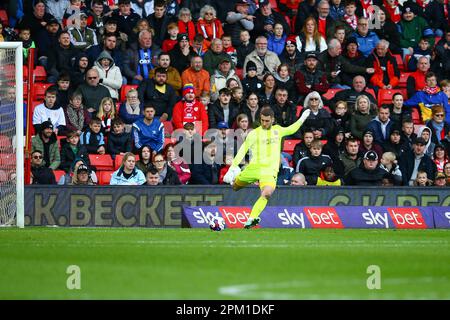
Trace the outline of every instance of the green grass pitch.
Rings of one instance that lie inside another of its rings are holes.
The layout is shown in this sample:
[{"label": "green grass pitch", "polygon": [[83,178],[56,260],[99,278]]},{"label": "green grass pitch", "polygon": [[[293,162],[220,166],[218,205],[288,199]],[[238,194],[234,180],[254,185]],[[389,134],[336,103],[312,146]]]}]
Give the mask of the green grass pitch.
[{"label": "green grass pitch", "polygon": [[[21,230],[9,228],[0,229],[0,299],[366,299],[450,299],[450,230],[354,230],[282,229],[227,230],[216,233],[206,229],[91,229],[32,227]],[[67,279],[74,275],[65,273],[69,265],[77,265],[80,269],[81,290],[68,290]],[[367,289],[367,279],[374,274],[366,272],[370,265],[379,266],[381,289]]]}]

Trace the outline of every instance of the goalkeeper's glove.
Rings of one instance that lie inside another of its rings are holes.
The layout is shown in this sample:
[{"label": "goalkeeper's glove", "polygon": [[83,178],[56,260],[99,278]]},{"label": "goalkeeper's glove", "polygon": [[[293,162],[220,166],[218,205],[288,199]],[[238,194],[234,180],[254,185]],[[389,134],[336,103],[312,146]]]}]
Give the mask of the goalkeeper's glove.
[{"label": "goalkeeper's glove", "polygon": [[309,116],[311,112],[311,111],[309,108],[305,110],[302,114],[300,118],[301,123],[303,124],[304,122]]},{"label": "goalkeeper's glove", "polygon": [[234,181],[239,174],[240,174],[241,170],[238,166],[231,166],[225,175],[223,179],[224,182],[230,184],[230,185],[234,183]]}]

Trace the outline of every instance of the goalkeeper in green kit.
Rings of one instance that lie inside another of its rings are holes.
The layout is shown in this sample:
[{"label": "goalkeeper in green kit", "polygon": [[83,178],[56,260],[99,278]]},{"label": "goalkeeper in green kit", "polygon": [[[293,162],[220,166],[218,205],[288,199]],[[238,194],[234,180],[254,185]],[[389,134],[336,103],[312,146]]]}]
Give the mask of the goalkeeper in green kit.
[{"label": "goalkeeper in green kit", "polygon": [[[261,195],[252,208],[250,216],[244,226],[247,229],[255,226],[259,224],[261,220],[259,216],[266,206],[269,199],[275,190],[280,161],[280,157],[282,138],[293,134],[299,130],[301,126],[311,113],[310,109],[306,109],[298,120],[288,127],[282,127],[278,125],[273,125],[275,119],[273,110],[269,107],[265,107],[261,110],[260,117],[261,126],[251,131],[244,142],[241,146],[223,180],[226,183],[232,184],[233,190],[237,191],[254,182],[258,181],[261,191]],[[250,149],[250,162],[246,168],[241,172],[239,165]]]}]

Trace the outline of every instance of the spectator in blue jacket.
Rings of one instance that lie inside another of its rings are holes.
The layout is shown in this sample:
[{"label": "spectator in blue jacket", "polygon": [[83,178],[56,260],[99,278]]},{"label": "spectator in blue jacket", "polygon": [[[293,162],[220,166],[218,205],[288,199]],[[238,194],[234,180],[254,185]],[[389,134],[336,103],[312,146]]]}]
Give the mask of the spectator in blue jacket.
[{"label": "spectator in blue jacket", "polygon": [[275,23],[274,27],[274,31],[268,38],[268,50],[274,52],[278,55],[279,55],[283,52],[285,45],[286,39],[287,37],[284,31],[283,26],[281,23]]},{"label": "spectator in blue jacket", "polygon": [[144,106],[144,116],[136,121],[133,125],[133,133],[135,148],[140,149],[144,145],[149,145],[151,149],[157,152],[161,151],[163,147],[164,143],[164,126],[155,116],[156,109],[151,105]]},{"label": "spectator in blue jacket", "polygon": [[97,118],[92,118],[89,124],[89,128],[82,133],[80,137],[81,145],[85,145],[89,154],[98,154],[102,155],[106,153],[104,138],[103,134],[101,131],[101,121]]},{"label": "spectator in blue jacket", "polygon": [[432,72],[428,72],[425,77],[426,86],[424,87],[422,91],[418,91],[408,100],[404,102],[404,106],[411,107],[419,107],[422,115],[422,120],[425,122],[432,118],[432,113],[431,108],[435,105],[443,105],[445,112],[445,121],[450,123],[450,108],[447,95],[442,91],[437,84],[437,79],[436,75]]},{"label": "spectator in blue jacket", "polygon": [[362,17],[358,19],[357,27],[356,31],[351,35],[356,39],[359,46],[359,49],[366,58],[369,56],[380,40],[375,32],[369,31],[369,20]]},{"label": "spectator in blue jacket", "polygon": [[382,146],[387,142],[388,142],[390,137],[390,133],[393,129],[394,123],[390,118],[390,110],[388,105],[382,105],[379,109],[378,114],[375,118],[368,123],[367,129],[374,133],[374,141],[378,144]]},{"label": "spectator in blue jacket", "polygon": [[144,173],[136,167],[135,155],[127,151],[123,158],[121,167],[116,171],[113,174],[110,181],[110,185],[142,185],[147,182]]}]

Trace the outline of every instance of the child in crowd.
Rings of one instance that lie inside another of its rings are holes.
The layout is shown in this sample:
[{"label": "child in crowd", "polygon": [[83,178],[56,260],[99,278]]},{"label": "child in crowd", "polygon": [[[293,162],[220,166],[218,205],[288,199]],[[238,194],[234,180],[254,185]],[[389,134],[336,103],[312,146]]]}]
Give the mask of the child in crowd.
[{"label": "child in crowd", "polygon": [[299,172],[304,174],[309,185],[317,185],[317,180],[320,175],[321,171],[327,166],[331,166],[332,162],[331,158],[327,155],[322,154],[323,145],[320,140],[316,139],[311,142],[310,151],[310,155],[301,159],[297,164],[295,172]]},{"label": "child in crowd", "polygon": [[326,166],[322,171],[321,169],[320,175],[317,180],[317,186],[340,186],[343,184],[342,180],[338,178],[334,170],[333,166],[329,165],[330,166]]},{"label": "child in crowd", "polygon": [[73,91],[70,87],[71,81],[69,73],[65,72],[61,72],[58,77],[57,82],[57,87],[58,91],[57,94],[56,104],[64,108],[66,108],[68,105],[70,101],[70,96],[72,95]]},{"label": "child in crowd", "polygon": [[235,87],[231,89],[232,95],[232,103],[233,103],[241,109],[244,105],[243,105],[245,102],[244,96],[244,92],[242,88],[240,87]]},{"label": "child in crowd", "polygon": [[211,103],[211,99],[210,92],[203,92],[200,97],[200,102],[204,105],[206,110],[208,110],[208,107]]},{"label": "child in crowd", "polygon": [[204,40],[205,39],[203,35],[201,34],[196,34],[193,39],[192,42],[192,48],[196,54],[202,57],[204,56],[204,55],[208,50],[208,48],[205,43]]},{"label": "child in crowd", "polygon": [[351,134],[350,123],[351,116],[348,110],[347,104],[346,102],[341,100],[336,103],[331,115],[335,121],[336,125],[340,128],[344,130],[345,138],[349,138]]},{"label": "child in crowd", "polygon": [[418,59],[422,57],[423,56],[427,57],[429,61],[430,61],[432,53],[432,49],[430,45],[429,41],[427,37],[422,37],[419,42],[417,47],[414,50],[413,54],[409,60],[407,67],[408,71],[413,72],[417,70],[417,65]]},{"label": "child in crowd", "polygon": [[223,45],[223,52],[227,53],[230,57],[233,64],[235,67],[237,64],[237,53],[236,49],[232,46],[232,39],[230,35],[224,34],[221,38]]},{"label": "child in crowd", "polygon": [[416,179],[413,185],[422,187],[431,186],[433,185],[433,181],[431,180],[427,177],[427,173],[424,171],[418,171]]},{"label": "child in crowd", "polygon": [[263,88],[264,84],[257,76],[257,69],[256,65],[253,61],[249,61],[246,66],[246,75],[244,79],[243,79],[241,83],[245,93],[245,95],[247,95],[251,92],[258,92]]},{"label": "child in crowd", "polygon": [[391,174],[394,180],[394,184],[397,185],[401,185],[402,183],[402,172],[401,172],[397,162],[396,155],[392,152],[384,152],[381,158],[380,163],[380,168],[384,169],[385,170]]},{"label": "child in crowd", "polygon": [[178,42],[177,37],[178,39],[179,29],[177,22],[173,22],[169,24],[167,28],[167,32],[169,36],[169,38],[164,40],[162,44],[162,50],[163,52],[167,52],[171,51]]},{"label": "child in crowd", "polygon": [[88,152],[85,146],[80,144],[80,134],[76,131],[69,131],[67,134],[66,142],[62,144],[60,153],[61,157],[61,163],[59,169],[63,170],[67,173],[69,172],[74,162],[78,158],[83,159],[86,164],[89,165],[89,159]]},{"label": "child in crowd", "polygon": [[89,128],[81,134],[81,144],[86,146],[87,150],[89,154],[98,154],[102,155],[106,153],[103,133],[101,131],[102,126],[102,122],[99,118],[95,118],[90,120]]},{"label": "child in crowd", "polygon": [[127,152],[131,152],[132,146],[132,137],[130,133],[125,132],[125,125],[121,118],[115,117],[111,122],[112,130],[108,136],[107,149],[113,160],[114,160],[117,154],[123,155]]},{"label": "child in crowd", "polygon": [[99,111],[97,114],[97,118],[101,120],[102,132],[104,135],[108,135],[110,133],[111,129],[111,121],[115,118],[116,114],[115,106],[113,101],[112,98],[106,97],[104,98],[103,98],[100,104]]},{"label": "child in crowd", "polygon": [[[19,38],[23,45],[23,60],[25,66],[27,63],[28,58],[29,54],[29,50],[32,48],[36,48],[35,42],[31,38],[31,33],[30,28],[26,27],[24,27],[20,29],[19,34]],[[35,59],[35,64],[37,61],[37,59]],[[37,55],[34,56],[37,58]]]}]

